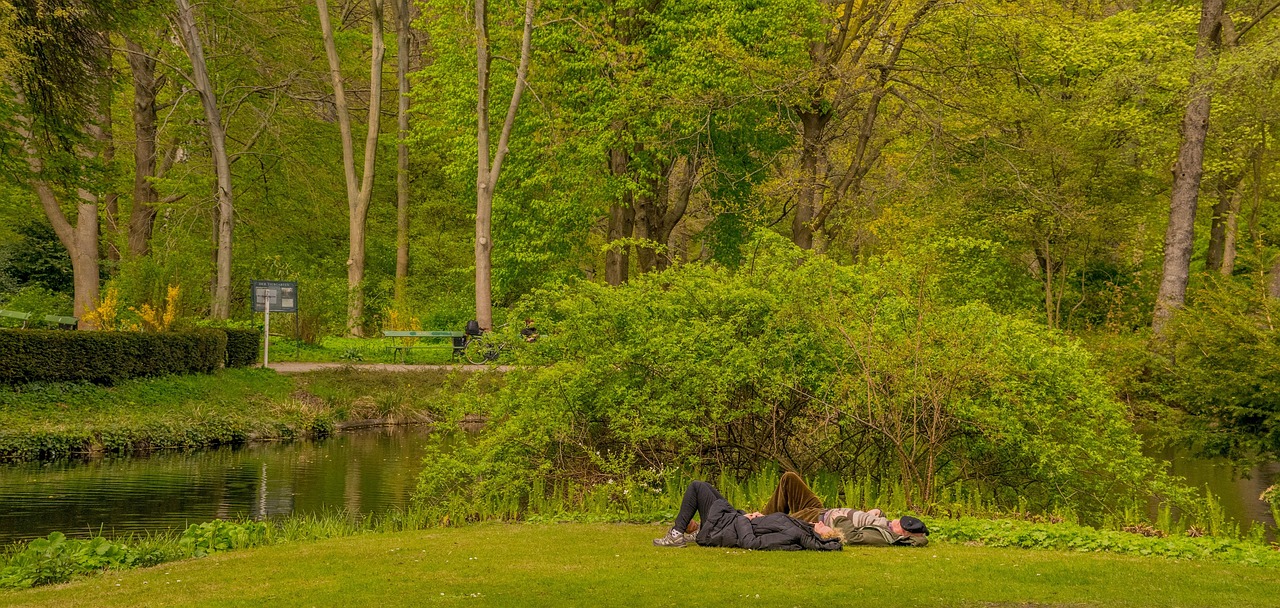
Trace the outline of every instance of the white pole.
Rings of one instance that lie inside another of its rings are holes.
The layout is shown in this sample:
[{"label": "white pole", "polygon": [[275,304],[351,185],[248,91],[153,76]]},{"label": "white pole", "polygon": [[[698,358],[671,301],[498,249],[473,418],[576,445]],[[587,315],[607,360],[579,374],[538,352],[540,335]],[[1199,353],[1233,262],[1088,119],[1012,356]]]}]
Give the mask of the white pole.
[{"label": "white pole", "polygon": [[263,366],[264,368],[268,367],[269,355],[269,326],[270,304],[270,295],[265,300],[264,333]]}]

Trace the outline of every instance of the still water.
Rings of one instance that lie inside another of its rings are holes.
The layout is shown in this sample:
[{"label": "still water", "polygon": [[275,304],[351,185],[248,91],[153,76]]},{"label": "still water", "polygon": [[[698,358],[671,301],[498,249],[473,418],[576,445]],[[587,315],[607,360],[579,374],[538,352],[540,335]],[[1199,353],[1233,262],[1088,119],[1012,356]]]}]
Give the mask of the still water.
[{"label": "still water", "polygon": [[350,512],[375,513],[407,505],[429,440],[429,427],[386,427],[342,432],[323,440],[261,443],[191,452],[168,452],[145,457],[73,460],[0,466],[0,543],[33,538],[57,531],[80,537],[173,529],[218,518],[262,518],[294,513],[305,514],[345,509]]},{"label": "still water", "polygon": [[[407,506],[426,448],[434,441],[427,427],[387,427],[343,432],[323,440],[257,444],[190,452],[168,452],[145,457],[102,458],[0,466],[0,543],[29,539],[57,531],[81,537],[176,529],[218,518],[257,518],[344,510],[370,514]],[[1246,524],[1254,521],[1276,526],[1267,506],[1257,498],[1267,486],[1280,482],[1280,462],[1256,468],[1247,479],[1235,475],[1227,464],[1170,453],[1152,454],[1171,461],[1171,473],[1185,477],[1193,487],[1208,488],[1217,496],[1228,518]]]}]

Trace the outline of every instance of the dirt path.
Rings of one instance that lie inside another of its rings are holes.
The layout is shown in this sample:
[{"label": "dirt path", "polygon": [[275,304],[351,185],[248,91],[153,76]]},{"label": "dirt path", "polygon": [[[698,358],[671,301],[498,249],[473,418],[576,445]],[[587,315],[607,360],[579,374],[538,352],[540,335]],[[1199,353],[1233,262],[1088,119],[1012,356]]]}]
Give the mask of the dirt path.
[{"label": "dirt path", "polygon": [[472,372],[493,371],[507,372],[511,370],[512,366],[500,365],[496,366],[460,364],[454,365],[437,365],[373,364],[286,362],[269,364],[270,369],[283,374],[300,373],[333,369],[349,368],[362,371],[401,372],[435,371],[440,370],[451,371],[455,370]]}]

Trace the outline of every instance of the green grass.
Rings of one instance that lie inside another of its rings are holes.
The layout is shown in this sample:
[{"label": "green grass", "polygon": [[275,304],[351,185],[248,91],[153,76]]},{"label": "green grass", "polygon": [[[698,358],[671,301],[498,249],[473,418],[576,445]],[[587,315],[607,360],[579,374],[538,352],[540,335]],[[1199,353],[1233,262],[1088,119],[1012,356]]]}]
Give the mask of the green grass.
[{"label": "green grass", "polygon": [[322,541],[271,546],[124,572],[111,572],[59,586],[0,593],[0,605],[19,606],[92,605],[96,606],[427,605],[509,606],[610,605],[666,606],[689,605],[760,606],[866,605],[871,606],[965,605],[986,606],[1274,606],[1280,594],[1280,573],[1271,568],[1093,554],[987,548],[937,542],[924,549],[849,549],[840,553],[780,553],[701,548],[657,549],[649,541],[663,531],[660,526],[605,524],[492,524],[450,529],[371,534]]},{"label": "green grass", "polygon": [[357,420],[427,421],[444,409],[442,404],[467,380],[468,373],[436,370],[394,374],[341,369],[289,376],[262,369],[232,369],[209,375],[176,376],[128,381],[113,387],[65,383],[0,388],[0,462],[103,453],[126,453],[165,449],[204,447],[260,439],[289,438],[329,433],[338,423]]},{"label": "green grass", "polygon": [[[336,337],[330,336],[322,339],[318,345],[312,345],[281,337],[272,337],[270,358],[271,362],[331,362],[354,363],[400,363],[400,359],[393,357],[390,339],[378,337],[362,338]],[[460,363],[460,361],[451,357],[451,344],[441,339],[428,339],[416,343],[427,348],[414,348],[409,352],[407,362],[414,364],[441,364]]]}]

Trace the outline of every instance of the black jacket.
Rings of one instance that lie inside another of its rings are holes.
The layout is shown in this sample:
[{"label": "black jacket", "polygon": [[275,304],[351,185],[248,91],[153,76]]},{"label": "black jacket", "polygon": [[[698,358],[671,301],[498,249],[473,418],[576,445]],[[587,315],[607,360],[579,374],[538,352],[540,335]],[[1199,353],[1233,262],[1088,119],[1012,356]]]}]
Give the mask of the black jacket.
[{"label": "black jacket", "polygon": [[839,551],[842,547],[838,539],[824,540],[814,532],[812,525],[781,513],[777,513],[748,520],[743,512],[732,507],[727,500],[721,499],[713,503],[710,513],[705,515],[695,541],[701,546],[732,547],[755,550],[798,550]]}]

